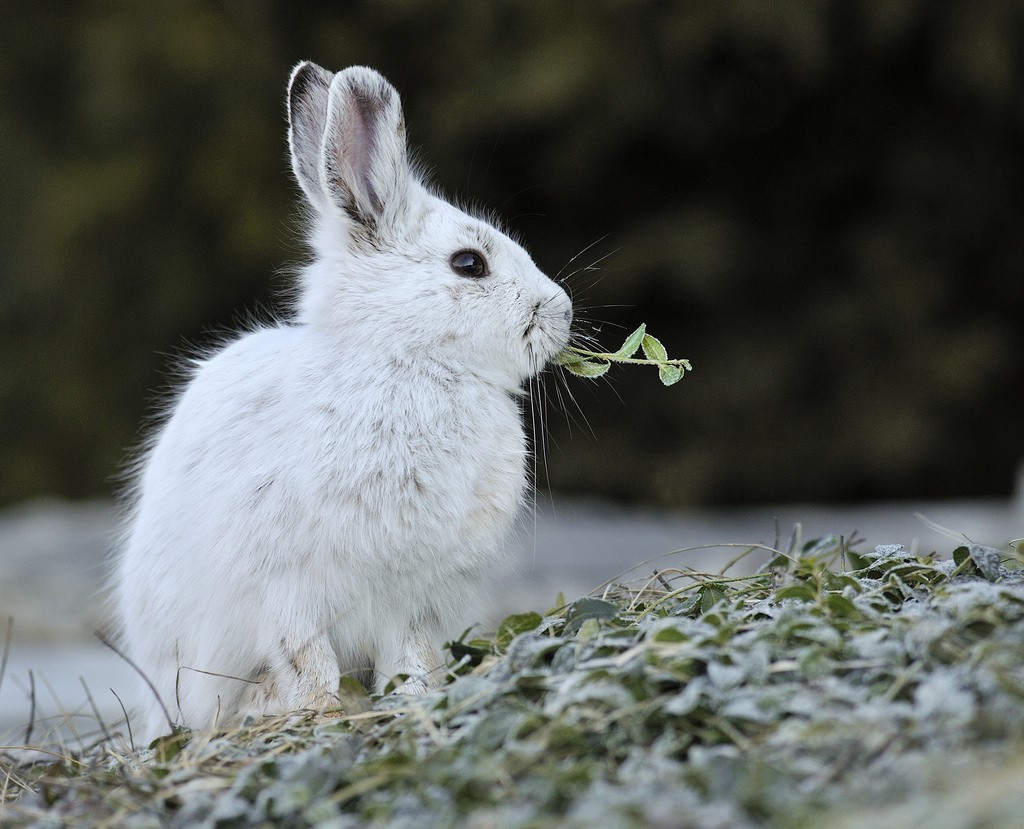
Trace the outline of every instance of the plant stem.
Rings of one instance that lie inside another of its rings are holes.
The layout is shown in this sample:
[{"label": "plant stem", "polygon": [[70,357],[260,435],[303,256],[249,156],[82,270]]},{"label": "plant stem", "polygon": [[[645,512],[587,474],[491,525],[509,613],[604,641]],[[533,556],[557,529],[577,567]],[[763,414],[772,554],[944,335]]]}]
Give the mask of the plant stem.
[{"label": "plant stem", "polygon": [[568,346],[565,350],[578,354],[585,357],[619,363],[645,365],[656,365],[665,364],[682,366],[689,369],[689,360],[683,359],[667,359],[663,361],[656,361],[644,358],[629,358],[619,357],[612,353],[593,352],[573,346]]}]

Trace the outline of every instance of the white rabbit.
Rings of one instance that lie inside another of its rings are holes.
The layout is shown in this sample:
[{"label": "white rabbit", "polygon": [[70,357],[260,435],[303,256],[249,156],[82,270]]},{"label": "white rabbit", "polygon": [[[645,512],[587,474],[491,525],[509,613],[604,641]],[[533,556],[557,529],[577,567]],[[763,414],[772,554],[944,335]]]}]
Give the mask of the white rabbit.
[{"label": "white rabbit", "polygon": [[566,292],[540,272],[524,250],[489,224],[460,211],[428,190],[409,164],[399,94],[377,71],[355,66],[336,74],[303,62],[292,73],[288,93],[291,164],[311,210],[313,261],[303,269],[294,319],[243,334],[195,365],[194,372],[142,459],[114,584],[123,648],[158,692],[141,691],[146,739],[168,731],[165,707],[176,722],[195,729],[236,722],[240,717],[330,706],[342,675],[371,669],[377,691],[398,673],[408,676],[402,691],[423,691],[445,671],[439,649],[486,595],[487,574],[504,561],[503,547],[524,494],[527,447],[520,408],[523,387],[568,341],[572,312]]}]

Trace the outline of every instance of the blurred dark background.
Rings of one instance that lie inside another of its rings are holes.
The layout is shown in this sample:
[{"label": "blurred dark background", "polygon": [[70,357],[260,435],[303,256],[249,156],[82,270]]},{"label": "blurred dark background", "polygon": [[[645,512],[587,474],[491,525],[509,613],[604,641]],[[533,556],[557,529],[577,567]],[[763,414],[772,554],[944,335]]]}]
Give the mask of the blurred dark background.
[{"label": "blurred dark background", "polygon": [[562,2],[283,2],[14,2],[2,0],[0,66],[0,504],[47,493],[74,497],[110,493],[113,478],[169,377],[172,356],[280,303],[290,265],[305,256],[286,153],[283,97],[290,66],[306,57],[334,69],[361,62],[379,68],[402,92],[411,139],[446,194],[496,210],[550,274],[601,262],[571,280],[582,317],[604,323],[598,338],[612,349],[641,321],[696,370],[679,385],[665,390],[646,368],[616,368],[605,381],[568,380],[580,408],[549,406],[547,479],[553,489],[669,505],[1008,495],[1024,448],[1024,8],[1018,0],[811,2]]}]

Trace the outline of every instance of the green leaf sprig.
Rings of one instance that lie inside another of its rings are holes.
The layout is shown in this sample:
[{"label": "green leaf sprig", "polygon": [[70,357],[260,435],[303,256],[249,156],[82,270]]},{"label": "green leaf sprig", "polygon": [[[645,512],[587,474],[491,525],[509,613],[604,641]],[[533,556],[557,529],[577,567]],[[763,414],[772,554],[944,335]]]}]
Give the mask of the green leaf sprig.
[{"label": "green leaf sprig", "polygon": [[[664,346],[658,339],[646,332],[646,324],[642,324],[628,337],[616,352],[601,352],[588,350],[573,346],[568,346],[555,356],[553,361],[571,373],[581,377],[596,378],[605,374],[613,363],[651,365],[657,365],[661,382],[667,386],[673,385],[683,377],[685,371],[693,371],[690,362],[685,359],[670,359]],[[645,356],[639,359],[634,356],[641,348]]]}]

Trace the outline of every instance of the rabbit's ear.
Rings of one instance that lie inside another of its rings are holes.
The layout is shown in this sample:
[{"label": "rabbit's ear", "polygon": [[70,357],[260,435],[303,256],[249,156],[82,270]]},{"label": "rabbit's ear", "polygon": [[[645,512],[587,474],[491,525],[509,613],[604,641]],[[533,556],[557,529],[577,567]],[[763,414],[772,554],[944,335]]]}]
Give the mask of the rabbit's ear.
[{"label": "rabbit's ear", "polygon": [[323,175],[328,197],[372,237],[396,229],[408,203],[411,174],[407,154],[404,120],[399,95],[387,80],[374,70],[363,67],[351,67],[335,75],[330,88],[323,148]]},{"label": "rabbit's ear", "polygon": [[302,62],[296,66],[292,73],[288,89],[289,142],[292,168],[298,182],[312,205],[320,211],[326,206],[326,194],[321,173],[321,163],[330,87],[334,74],[310,62]]}]

